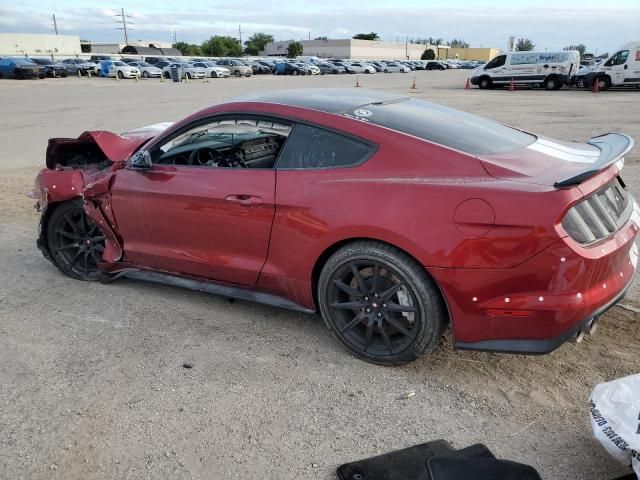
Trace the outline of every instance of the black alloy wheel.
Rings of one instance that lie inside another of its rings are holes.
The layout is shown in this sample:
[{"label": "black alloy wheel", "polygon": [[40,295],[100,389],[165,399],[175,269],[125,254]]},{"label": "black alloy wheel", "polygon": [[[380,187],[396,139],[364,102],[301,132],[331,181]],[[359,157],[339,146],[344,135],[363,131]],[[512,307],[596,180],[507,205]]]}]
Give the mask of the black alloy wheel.
[{"label": "black alloy wheel", "polygon": [[438,290],[423,267],[405,253],[389,245],[371,241],[359,241],[348,245],[337,251],[325,264],[318,283],[318,297],[323,319],[339,341],[356,356],[373,363],[384,365],[399,365],[412,361],[425,352],[435,347],[441,336],[446,322],[445,310]]},{"label": "black alloy wheel", "polygon": [[60,204],[51,214],[46,226],[47,243],[52,257],[56,265],[62,272],[71,277],[82,280],[95,280],[101,277],[101,273],[97,266],[102,260],[106,238],[95,223],[87,216],[80,201]]}]

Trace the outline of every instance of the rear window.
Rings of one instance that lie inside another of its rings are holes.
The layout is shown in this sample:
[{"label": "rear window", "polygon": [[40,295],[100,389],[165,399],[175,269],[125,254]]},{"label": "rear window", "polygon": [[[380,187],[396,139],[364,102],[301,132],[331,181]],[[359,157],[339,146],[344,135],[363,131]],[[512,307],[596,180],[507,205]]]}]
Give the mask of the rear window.
[{"label": "rear window", "polygon": [[535,142],[538,137],[479,116],[417,99],[404,99],[385,103],[370,104],[347,113],[347,116],[385,127],[454,149],[475,155],[490,155],[511,152],[525,147]]}]

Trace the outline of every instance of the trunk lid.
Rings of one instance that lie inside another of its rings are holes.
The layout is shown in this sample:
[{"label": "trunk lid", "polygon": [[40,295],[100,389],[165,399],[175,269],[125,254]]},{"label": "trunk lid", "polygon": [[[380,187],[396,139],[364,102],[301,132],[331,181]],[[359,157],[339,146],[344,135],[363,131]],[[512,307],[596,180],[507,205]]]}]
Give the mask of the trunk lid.
[{"label": "trunk lid", "polygon": [[623,162],[624,155],[632,149],[634,142],[632,138],[624,134],[610,133],[589,139],[586,143],[570,142],[563,142],[542,137],[538,137],[537,141],[526,147],[513,152],[493,155],[486,155],[478,157],[490,175],[497,178],[551,186],[558,188],[567,187],[579,184],[583,181],[617,162]]}]

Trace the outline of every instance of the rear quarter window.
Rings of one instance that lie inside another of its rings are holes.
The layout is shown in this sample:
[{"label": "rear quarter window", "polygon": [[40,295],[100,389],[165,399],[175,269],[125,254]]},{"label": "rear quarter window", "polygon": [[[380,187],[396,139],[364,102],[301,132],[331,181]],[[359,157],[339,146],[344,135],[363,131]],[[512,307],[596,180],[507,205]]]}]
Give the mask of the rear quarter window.
[{"label": "rear quarter window", "polygon": [[295,127],[280,156],[276,168],[281,169],[317,169],[337,167],[346,167],[356,165],[364,161],[375,151],[375,147],[367,143],[317,127],[299,124]]}]

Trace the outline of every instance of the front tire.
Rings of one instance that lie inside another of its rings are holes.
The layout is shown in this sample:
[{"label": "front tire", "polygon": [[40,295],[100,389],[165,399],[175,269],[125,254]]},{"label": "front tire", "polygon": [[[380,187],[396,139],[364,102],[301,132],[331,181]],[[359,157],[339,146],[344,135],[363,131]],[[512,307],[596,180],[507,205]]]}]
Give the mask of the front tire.
[{"label": "front tire", "polygon": [[99,280],[103,275],[96,265],[102,261],[102,255],[104,251],[106,238],[95,223],[86,214],[80,200],[61,203],[51,214],[46,224],[46,236],[48,248],[55,265],[62,272],[70,277],[80,280]]},{"label": "front tire", "polygon": [[234,73],[235,77],[240,78],[242,75],[242,73],[238,70],[237,69]]},{"label": "front tire", "polygon": [[211,78],[217,78],[218,75],[217,74],[215,71],[212,71],[211,74]]},{"label": "front tire", "polygon": [[611,81],[609,77],[607,76],[600,76],[595,79],[595,81],[598,82],[598,88],[600,91],[604,91],[608,90],[611,86]]},{"label": "front tire", "polygon": [[124,75],[122,71],[117,71],[117,75],[119,79],[124,79]]},{"label": "front tire", "polygon": [[318,283],[318,299],[321,313],[326,325],[341,344],[357,357],[375,364],[390,366],[408,363],[434,348],[441,338],[447,319],[445,308],[438,289],[423,267],[408,255],[392,246],[374,241],[356,241],[343,247],[331,256],[322,269]]},{"label": "front tire", "polygon": [[479,81],[478,85],[480,89],[489,89],[493,88],[492,80],[488,77],[482,77]]},{"label": "front tire", "polygon": [[144,78],[149,78],[149,73],[147,71],[143,71],[142,76]]}]

